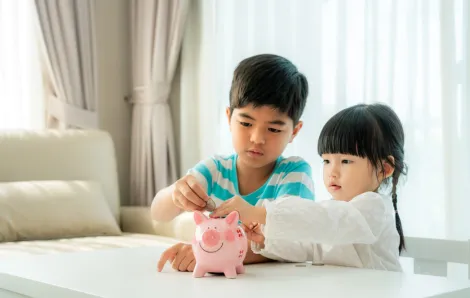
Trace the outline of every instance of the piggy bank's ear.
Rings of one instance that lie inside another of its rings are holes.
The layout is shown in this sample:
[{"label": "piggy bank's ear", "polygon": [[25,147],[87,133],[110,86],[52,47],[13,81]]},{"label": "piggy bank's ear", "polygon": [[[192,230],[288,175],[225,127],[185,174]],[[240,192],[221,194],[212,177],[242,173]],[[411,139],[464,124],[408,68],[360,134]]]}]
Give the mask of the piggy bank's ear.
[{"label": "piggy bank's ear", "polygon": [[196,224],[197,225],[198,225],[207,220],[209,219],[204,215],[204,214],[199,211],[194,211],[194,220]]},{"label": "piggy bank's ear", "polygon": [[226,223],[230,225],[237,224],[238,224],[239,218],[239,213],[236,211],[232,211],[225,219]]}]

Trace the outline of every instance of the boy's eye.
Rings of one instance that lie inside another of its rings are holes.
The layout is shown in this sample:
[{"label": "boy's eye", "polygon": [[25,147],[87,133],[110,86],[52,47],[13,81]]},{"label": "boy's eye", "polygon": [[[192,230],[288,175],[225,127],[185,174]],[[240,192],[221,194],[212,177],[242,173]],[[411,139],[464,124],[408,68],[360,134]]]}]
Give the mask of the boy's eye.
[{"label": "boy's eye", "polygon": [[329,164],[329,160],[325,160],[327,159],[323,160],[324,165],[325,164]]},{"label": "boy's eye", "polygon": [[342,163],[345,164],[350,164],[353,162],[350,160],[342,160]]},{"label": "boy's eye", "polygon": [[250,127],[252,125],[250,123],[244,122],[239,122],[242,126],[246,127]]},{"label": "boy's eye", "polygon": [[267,129],[271,132],[276,133],[280,133],[281,131],[281,130],[273,128],[272,128]]}]

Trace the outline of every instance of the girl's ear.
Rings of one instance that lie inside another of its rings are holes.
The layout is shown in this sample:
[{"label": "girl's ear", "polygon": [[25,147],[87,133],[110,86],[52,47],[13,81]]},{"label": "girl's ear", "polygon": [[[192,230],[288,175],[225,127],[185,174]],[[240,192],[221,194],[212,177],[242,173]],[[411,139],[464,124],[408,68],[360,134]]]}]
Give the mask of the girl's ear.
[{"label": "girl's ear", "polygon": [[394,172],[394,165],[395,161],[393,156],[388,156],[388,159],[383,161],[384,177],[384,179],[388,178],[392,176]]}]

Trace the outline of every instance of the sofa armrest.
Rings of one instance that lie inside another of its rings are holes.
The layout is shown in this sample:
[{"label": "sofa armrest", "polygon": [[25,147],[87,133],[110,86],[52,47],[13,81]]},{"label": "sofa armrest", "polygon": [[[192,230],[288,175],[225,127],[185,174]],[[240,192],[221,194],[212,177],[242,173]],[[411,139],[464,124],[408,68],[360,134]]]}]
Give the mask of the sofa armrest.
[{"label": "sofa armrest", "polygon": [[192,212],[185,212],[175,217],[171,222],[167,223],[162,223],[154,221],[154,227],[155,231],[158,231],[162,233],[169,233],[168,236],[173,237],[179,240],[186,242],[191,243],[195,233],[196,227],[194,220],[194,216]]},{"label": "sofa armrest", "polygon": [[182,213],[170,222],[158,222],[151,219],[150,211],[150,207],[132,206],[121,206],[121,228],[123,232],[153,234],[174,238],[186,242],[190,242],[194,235],[196,227],[192,213]]},{"label": "sofa armrest", "polygon": [[120,218],[121,228],[123,232],[132,233],[151,234],[155,234],[153,227],[152,221],[150,215],[150,207],[138,206],[120,206]]}]

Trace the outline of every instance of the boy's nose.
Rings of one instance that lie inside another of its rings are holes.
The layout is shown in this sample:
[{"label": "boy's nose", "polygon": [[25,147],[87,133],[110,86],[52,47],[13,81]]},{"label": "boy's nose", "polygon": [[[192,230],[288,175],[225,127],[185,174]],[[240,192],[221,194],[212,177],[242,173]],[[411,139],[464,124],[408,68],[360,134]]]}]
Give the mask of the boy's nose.
[{"label": "boy's nose", "polygon": [[265,142],[265,140],[264,133],[254,130],[251,135],[250,141],[256,144],[264,144]]}]

